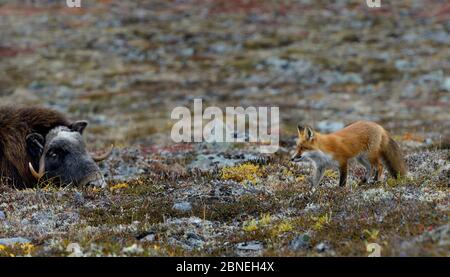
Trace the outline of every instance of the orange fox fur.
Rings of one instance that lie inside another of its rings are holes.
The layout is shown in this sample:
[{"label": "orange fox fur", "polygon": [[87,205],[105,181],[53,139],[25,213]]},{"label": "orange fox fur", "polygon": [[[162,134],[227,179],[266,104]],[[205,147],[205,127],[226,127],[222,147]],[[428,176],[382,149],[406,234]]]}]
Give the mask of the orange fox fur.
[{"label": "orange fox fur", "polygon": [[396,177],[406,175],[407,169],[402,152],[398,144],[392,139],[384,128],[374,122],[364,121],[358,121],[340,130],[330,134],[322,134],[315,131],[309,126],[303,127],[298,126],[298,140],[295,153],[291,160],[298,161],[307,158],[315,164],[315,175],[312,180],[312,185],[317,185],[321,180],[327,168],[338,168],[340,172],[339,186],[344,186],[347,180],[348,162],[354,158],[364,166],[367,171],[362,182],[368,182],[371,176],[374,175],[374,181],[378,181],[381,177],[383,170],[383,162],[392,176]]}]

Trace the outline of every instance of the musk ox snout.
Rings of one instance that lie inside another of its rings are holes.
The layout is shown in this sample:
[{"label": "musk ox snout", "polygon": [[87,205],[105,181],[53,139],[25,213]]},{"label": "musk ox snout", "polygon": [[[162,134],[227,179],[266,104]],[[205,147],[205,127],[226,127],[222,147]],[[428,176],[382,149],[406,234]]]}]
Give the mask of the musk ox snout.
[{"label": "musk ox snout", "polygon": [[112,148],[106,153],[100,156],[94,156],[88,153],[82,134],[88,123],[85,121],[78,121],[68,127],[60,126],[53,129],[44,138],[38,134],[30,134],[27,139],[33,141],[36,151],[41,153],[40,159],[37,165],[29,164],[32,175],[39,179],[43,178],[64,185],[68,185],[72,184],[80,186],[91,185],[101,187],[105,187],[106,183],[100,169],[96,163],[105,159],[112,153]]}]

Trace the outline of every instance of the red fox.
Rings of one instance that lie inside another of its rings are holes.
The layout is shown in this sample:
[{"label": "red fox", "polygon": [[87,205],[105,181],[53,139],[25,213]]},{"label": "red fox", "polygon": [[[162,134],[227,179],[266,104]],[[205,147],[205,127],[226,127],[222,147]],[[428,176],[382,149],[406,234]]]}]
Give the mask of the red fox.
[{"label": "red fox", "polygon": [[327,168],[338,168],[340,172],[339,186],[345,186],[347,178],[348,161],[354,158],[365,167],[366,171],[362,183],[370,182],[372,174],[375,182],[381,178],[383,167],[382,160],[392,176],[396,177],[406,175],[407,169],[402,152],[398,144],[392,139],[384,128],[374,122],[364,121],[358,121],[340,130],[330,134],[322,134],[315,131],[309,126],[304,127],[298,126],[298,140],[295,154],[292,156],[291,161],[299,161],[306,158],[312,161],[315,166],[315,173],[311,183],[315,185],[319,184]]}]

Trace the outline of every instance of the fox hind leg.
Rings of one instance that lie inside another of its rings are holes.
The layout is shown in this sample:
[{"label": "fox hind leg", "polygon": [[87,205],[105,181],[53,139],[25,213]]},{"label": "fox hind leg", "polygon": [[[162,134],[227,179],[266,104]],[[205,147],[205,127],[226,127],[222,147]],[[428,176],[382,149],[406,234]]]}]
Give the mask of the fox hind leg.
[{"label": "fox hind leg", "polygon": [[373,168],[375,169],[373,173],[373,181],[376,182],[380,180],[382,174],[383,168],[383,166],[378,154],[379,153],[373,153],[369,158],[370,163]]},{"label": "fox hind leg", "polygon": [[365,168],[365,174],[361,182],[364,183],[370,182],[369,181],[372,174],[373,168],[370,162],[366,156],[362,155],[361,155],[357,157],[357,161]]},{"label": "fox hind leg", "polygon": [[382,176],[383,170],[383,165],[381,161],[379,159],[378,161],[378,165],[377,163],[376,168],[374,174],[374,181],[376,182],[380,181]]}]

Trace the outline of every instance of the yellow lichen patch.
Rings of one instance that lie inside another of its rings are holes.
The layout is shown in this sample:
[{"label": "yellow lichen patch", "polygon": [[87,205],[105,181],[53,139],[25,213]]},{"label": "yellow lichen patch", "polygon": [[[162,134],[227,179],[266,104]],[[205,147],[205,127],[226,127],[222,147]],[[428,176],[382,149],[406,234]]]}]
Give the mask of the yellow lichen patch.
[{"label": "yellow lichen patch", "polygon": [[237,182],[243,183],[247,181],[252,183],[255,184],[257,180],[257,178],[261,176],[262,175],[259,164],[257,165],[250,163],[245,163],[236,166],[228,167],[224,167],[221,171],[221,178],[225,180],[233,180]]},{"label": "yellow lichen patch", "polygon": [[293,176],[293,175],[292,171],[288,170],[290,169],[284,168],[282,174],[286,176]]},{"label": "yellow lichen patch", "polygon": [[272,234],[273,236],[277,236],[283,233],[285,233],[293,230],[293,227],[291,223],[285,220],[275,226],[272,230]]},{"label": "yellow lichen patch", "polygon": [[378,238],[379,234],[379,230],[375,229],[370,230],[366,229],[365,230],[364,228],[363,233],[368,239],[372,241],[376,241]]},{"label": "yellow lichen patch", "polygon": [[21,245],[20,243],[20,248],[24,253],[26,255],[30,255],[32,252],[34,248],[34,245],[30,243],[22,243]]},{"label": "yellow lichen patch", "polygon": [[297,177],[296,177],[295,181],[300,182],[304,182],[306,180],[306,176],[305,175],[301,175]]},{"label": "yellow lichen patch", "polygon": [[263,225],[267,225],[270,224],[271,220],[271,216],[270,213],[264,213],[266,214],[262,214],[261,217],[260,223]]},{"label": "yellow lichen patch", "polygon": [[113,191],[121,189],[125,189],[129,187],[129,185],[125,183],[121,183],[114,185],[110,187],[110,191]]},{"label": "yellow lichen patch", "polygon": [[312,217],[312,218],[315,222],[313,225],[313,229],[317,230],[318,231],[322,229],[331,222],[331,211],[329,214],[327,213],[321,216],[317,217]]},{"label": "yellow lichen patch", "polygon": [[89,190],[93,193],[99,193],[101,190],[101,188],[97,187],[93,187]]},{"label": "yellow lichen patch", "polygon": [[245,221],[243,225],[243,230],[247,232],[252,232],[257,230],[258,229],[258,225],[255,219],[253,219],[249,221]]},{"label": "yellow lichen patch", "polygon": [[337,178],[338,176],[337,172],[332,170],[326,170],[324,175],[329,178]]},{"label": "yellow lichen patch", "polygon": [[0,245],[0,256],[7,256],[11,257],[20,256],[28,256],[32,254],[35,248],[34,244],[28,243],[17,243],[15,244],[10,246]]},{"label": "yellow lichen patch", "polygon": [[264,213],[263,215],[262,213],[259,220],[254,219],[246,221],[243,224],[243,230],[247,232],[252,232],[258,230],[259,228],[263,228],[270,225],[272,218],[270,214],[271,213]]},{"label": "yellow lichen patch", "polygon": [[400,177],[400,176],[396,178],[389,177],[387,180],[387,184],[391,187],[394,187],[403,185],[411,183],[414,180],[410,177],[406,176]]}]

